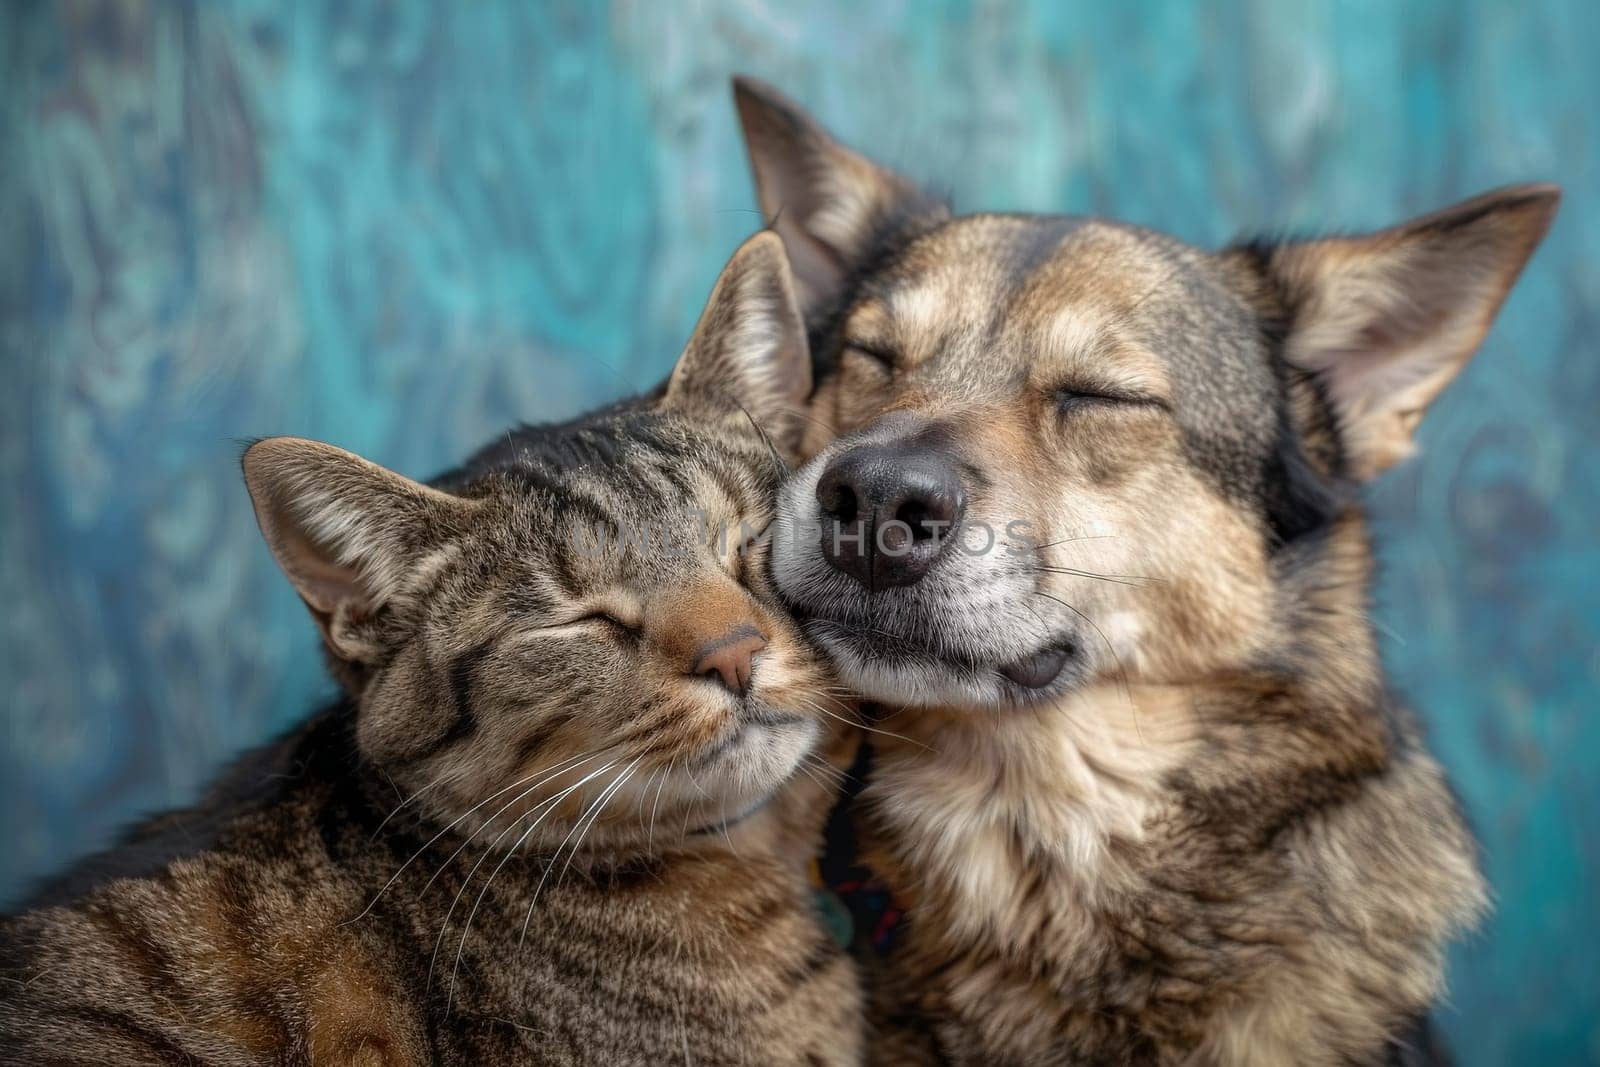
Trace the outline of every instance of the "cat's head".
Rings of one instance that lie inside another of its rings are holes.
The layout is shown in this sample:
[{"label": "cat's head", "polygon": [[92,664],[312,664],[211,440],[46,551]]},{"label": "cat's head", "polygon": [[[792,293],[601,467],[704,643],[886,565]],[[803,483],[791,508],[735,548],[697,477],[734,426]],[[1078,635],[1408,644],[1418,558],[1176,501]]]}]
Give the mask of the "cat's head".
[{"label": "cat's head", "polygon": [[687,347],[664,390],[558,426],[526,428],[503,437],[456,471],[424,486],[332,446],[290,437],[262,440],[245,452],[243,468],[266,541],[314,616],[339,675],[357,705],[360,750],[426,812],[495,839],[537,847],[577,834],[592,844],[667,840],[735,818],[763,803],[798,767],[821,737],[828,679],[789,619],[764,599],[765,546],[756,535],[767,526],[810,379],[808,353],[785,258],[777,235],[764,231],[742,246],[725,269]]}]

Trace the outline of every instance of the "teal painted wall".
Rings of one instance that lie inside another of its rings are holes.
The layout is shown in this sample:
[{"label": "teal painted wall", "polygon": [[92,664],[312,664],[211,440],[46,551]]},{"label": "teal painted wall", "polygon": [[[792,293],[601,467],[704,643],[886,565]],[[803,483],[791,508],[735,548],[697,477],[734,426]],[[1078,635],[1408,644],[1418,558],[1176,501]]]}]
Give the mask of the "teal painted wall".
[{"label": "teal painted wall", "polygon": [[1193,4],[772,2],[520,3],[8,3],[0,15],[0,359],[0,588],[5,739],[0,758],[0,897],[106,839],[134,813],[187,800],[224,757],[290,723],[325,692],[311,628],[259,542],[235,468],[240,438],[282,432],[330,439],[412,474],[428,475],[513,420],[566,415],[663,374],[724,257],[757,222],[725,85],[731,70],[754,71],[788,88],[856,144],[951,192],[960,207],[1102,212],[1214,244],[1246,230],[1376,226],[1511,179],[1553,179],[1568,187],[1567,205],[1478,360],[1423,426],[1424,455],[1370,493],[1386,546],[1380,606],[1394,676],[1422,708],[1483,838],[1499,909],[1483,934],[1455,954],[1449,1026],[1465,1064],[1600,1062],[1600,560],[1600,484],[1590,460],[1600,442],[1600,158],[1600,35],[1593,0]]}]

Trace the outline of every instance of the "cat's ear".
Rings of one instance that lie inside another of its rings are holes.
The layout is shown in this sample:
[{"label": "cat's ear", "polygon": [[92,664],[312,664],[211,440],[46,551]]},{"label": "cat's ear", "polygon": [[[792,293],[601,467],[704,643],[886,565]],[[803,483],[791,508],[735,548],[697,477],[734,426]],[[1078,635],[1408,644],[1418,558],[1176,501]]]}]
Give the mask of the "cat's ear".
[{"label": "cat's ear", "polygon": [[691,338],[670,377],[663,406],[712,418],[743,413],[788,451],[796,445],[804,406],[813,387],[809,349],[781,239],[771,231],[761,231],[742,244],[721,272]]},{"label": "cat's ear", "polygon": [[1372,235],[1253,246],[1251,253],[1278,291],[1288,317],[1284,352],[1289,364],[1314,375],[1335,410],[1349,474],[1359,479],[1371,478],[1414,451],[1413,433],[1425,409],[1465,365],[1480,344],[1511,287],[1549,227],[1561,195],[1552,185],[1524,185],[1500,189]]},{"label": "cat's ear", "polygon": [[876,241],[899,225],[917,216],[945,217],[947,209],[919,191],[913,183],[837,142],[798,106],[775,89],[755,79],[741,76],[733,78],[734,98],[745,139],[761,210],[782,238],[793,267],[801,310],[811,322],[827,311],[840,294],[850,273],[870,254]]},{"label": "cat's ear", "polygon": [[404,609],[409,603],[407,594],[425,557],[466,529],[478,504],[419,484],[340,448],[300,438],[274,437],[251,444],[241,462],[261,532],[278,563],[312,613],[330,650],[342,660],[371,664],[383,654],[382,642],[371,624],[381,608]]}]

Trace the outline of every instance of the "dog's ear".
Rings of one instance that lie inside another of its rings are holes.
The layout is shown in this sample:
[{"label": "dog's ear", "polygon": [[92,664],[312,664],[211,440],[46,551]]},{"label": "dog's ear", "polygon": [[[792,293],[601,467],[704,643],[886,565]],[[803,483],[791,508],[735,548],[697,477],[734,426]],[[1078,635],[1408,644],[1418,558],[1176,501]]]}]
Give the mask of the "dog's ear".
[{"label": "dog's ear", "polygon": [[740,246],[720,274],[695,329],[668,382],[662,406],[713,418],[746,415],[790,453],[797,444],[802,412],[812,388],[811,364],[807,340],[783,243],[775,232],[763,229]]},{"label": "dog's ear", "polygon": [[462,531],[480,504],[447,494],[404,478],[343,449],[304,439],[277,436],[256,442],[243,454],[242,465],[260,529],[276,560],[309,609],[333,655],[344,661],[372,665],[384,655],[383,628],[373,624],[380,609],[388,608],[390,617],[403,613],[408,588],[425,556]]},{"label": "dog's ear", "polygon": [[1372,235],[1300,241],[1252,248],[1257,264],[1270,276],[1286,312],[1285,358],[1320,381],[1337,417],[1349,474],[1363,480],[1374,476],[1414,451],[1413,434],[1423,412],[1475,352],[1511,287],[1548,228],[1560,200],[1560,189],[1549,185],[1522,185],[1494,191]]},{"label": "dog's ear", "polygon": [[913,183],[837,142],[799,107],[776,90],[757,80],[741,76],[733,79],[734,98],[746,142],[761,210],[783,239],[793,268],[801,309],[809,320],[825,312],[839,295],[849,275],[871,252],[875,241],[911,215],[944,213],[944,208],[922,194]]}]

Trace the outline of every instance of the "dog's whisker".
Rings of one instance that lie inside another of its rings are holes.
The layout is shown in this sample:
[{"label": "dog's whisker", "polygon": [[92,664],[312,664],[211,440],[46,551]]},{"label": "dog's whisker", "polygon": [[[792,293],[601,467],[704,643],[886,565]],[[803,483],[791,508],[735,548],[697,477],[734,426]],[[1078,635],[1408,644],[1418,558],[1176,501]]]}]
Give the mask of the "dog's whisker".
[{"label": "dog's whisker", "polygon": [[1136,587],[1148,584],[1162,584],[1163,579],[1148,576],[1103,574],[1084,570],[1040,563],[1035,565],[1035,569],[1039,571],[1080,577]]},{"label": "dog's whisker", "polygon": [[1133,700],[1131,687],[1125,665],[1102,629],[1084,612],[1062,599],[1042,590],[1035,590],[1036,595],[1042,596],[1068,609],[1090,626],[1099,636],[1116,666],[1121,688],[1133,714],[1135,731],[1142,746],[1145,743],[1138,715],[1137,702]]},{"label": "dog's whisker", "polygon": [[1115,539],[1119,535],[1111,534],[1102,534],[1100,535],[1085,535],[1070,537],[1037,545],[1027,546],[1025,542],[1005,542],[1010,547],[1030,547],[1034,552],[1061,545],[1085,540],[1104,539]]}]

